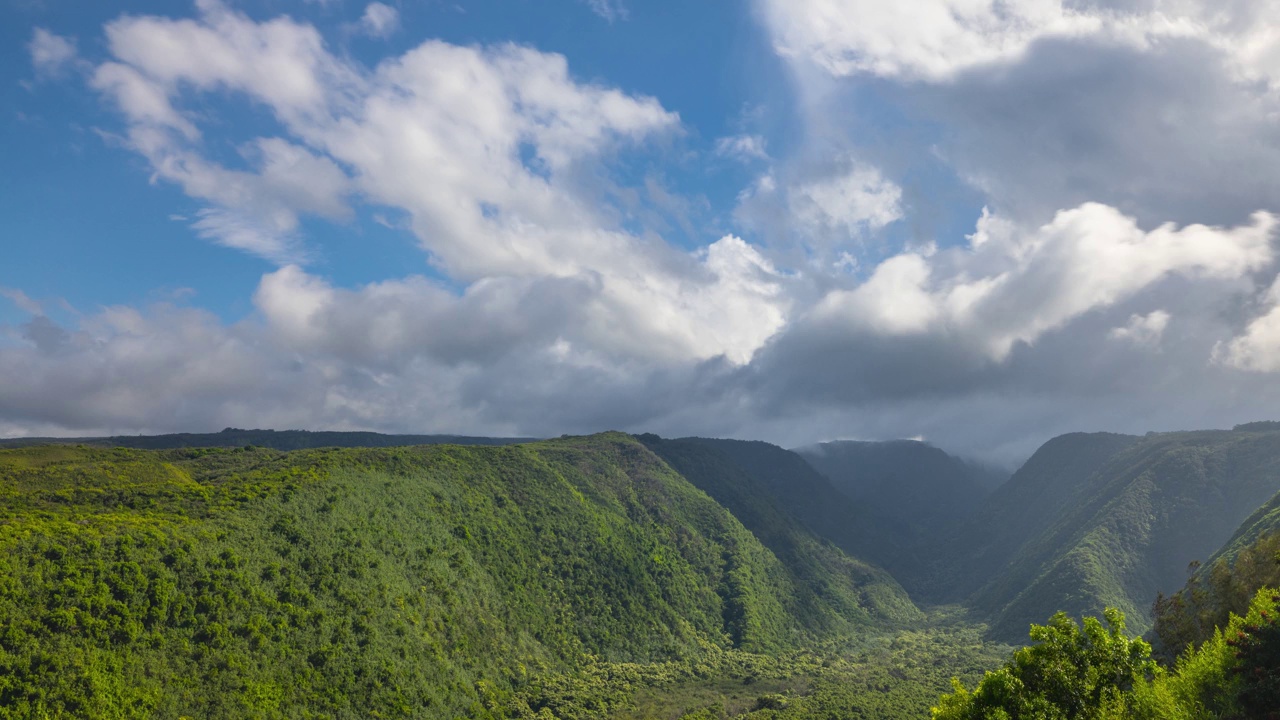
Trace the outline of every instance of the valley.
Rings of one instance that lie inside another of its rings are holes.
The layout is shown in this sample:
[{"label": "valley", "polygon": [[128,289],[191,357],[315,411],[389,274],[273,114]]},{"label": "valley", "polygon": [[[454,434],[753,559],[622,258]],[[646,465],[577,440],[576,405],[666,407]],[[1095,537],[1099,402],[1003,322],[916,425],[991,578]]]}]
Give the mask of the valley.
[{"label": "valley", "polygon": [[0,3],[0,555],[0,720],[1280,720],[1280,2],[1257,0],[444,0],[12,0]]},{"label": "valley", "polygon": [[[919,442],[838,444],[790,451],[767,443],[612,433],[529,442],[444,440],[338,433],[314,434],[342,447],[190,446],[194,439],[308,446],[309,435],[247,431],[139,439],[131,449],[104,440],[10,442],[0,457],[0,717],[266,717],[703,718],[926,718],[956,679],[971,688],[1027,640],[1027,629],[1061,610],[1078,619],[1118,607],[1130,633],[1148,633],[1167,662],[1247,610],[1257,589],[1278,583],[1276,498],[1280,497],[1280,427],[1264,424],[1219,431],[1129,436],[1081,433],[1052,439],[1001,485],[990,471]],[[1204,560],[1184,590],[1190,561]]]}]

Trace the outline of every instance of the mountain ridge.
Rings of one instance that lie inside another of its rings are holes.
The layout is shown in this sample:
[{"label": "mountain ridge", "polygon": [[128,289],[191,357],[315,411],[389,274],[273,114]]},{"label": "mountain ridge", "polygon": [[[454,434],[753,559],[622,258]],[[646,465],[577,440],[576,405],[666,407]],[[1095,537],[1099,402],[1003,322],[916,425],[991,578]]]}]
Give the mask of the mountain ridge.
[{"label": "mountain ridge", "polygon": [[[1149,434],[1143,437],[1102,435],[1066,437],[1058,442],[1072,445],[1081,462],[1071,483],[1054,483],[1037,474],[1037,466],[1030,461],[1010,480],[1010,496],[1034,485],[1052,488],[1035,503],[1007,504],[1008,496],[997,497],[989,510],[976,516],[967,533],[987,533],[987,542],[1002,546],[1003,564],[987,575],[988,581],[966,598],[968,604],[991,614],[996,637],[1020,637],[1029,623],[1040,621],[1059,608],[1075,615],[1098,614],[1105,605],[1121,608],[1139,633],[1151,627],[1150,603],[1160,591],[1170,592],[1183,584],[1187,562],[1212,554],[1228,540],[1239,524],[1280,488],[1280,433],[1212,430]],[[1026,528],[1038,524],[1040,531],[1009,544],[991,540],[1020,519]],[[1052,505],[1045,497],[1062,499],[1055,510]]]},{"label": "mountain ridge", "polygon": [[42,445],[86,445],[156,450],[195,447],[240,447],[248,445],[285,451],[329,447],[388,447],[445,444],[474,445],[501,445],[535,441],[539,438],[470,436],[445,434],[424,435],[402,434],[388,434],[366,431],[319,431],[301,430],[243,429],[229,427],[215,433],[176,433],[152,435],[120,436],[0,438],[0,448],[15,448]]}]

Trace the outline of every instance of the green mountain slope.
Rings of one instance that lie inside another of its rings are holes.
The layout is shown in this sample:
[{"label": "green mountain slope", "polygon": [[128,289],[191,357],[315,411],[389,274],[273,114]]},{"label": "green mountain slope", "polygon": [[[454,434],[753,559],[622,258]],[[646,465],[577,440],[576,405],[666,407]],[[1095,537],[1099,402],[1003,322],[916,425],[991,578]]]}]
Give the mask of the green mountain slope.
[{"label": "green mountain slope", "polygon": [[1230,538],[1241,522],[1280,488],[1280,432],[1240,430],[1150,434],[1140,439],[1121,436],[1069,436],[1053,441],[1033,457],[967,526],[965,539],[979,541],[967,547],[952,541],[953,568],[974,578],[992,578],[968,598],[971,605],[992,615],[994,635],[1013,639],[1025,634],[1027,627],[1061,609],[1076,615],[1099,614],[1106,605],[1121,609],[1129,619],[1130,627],[1141,632],[1151,627],[1150,601],[1159,593],[1181,587],[1189,561],[1209,556]]},{"label": "green mountain slope", "polygon": [[1234,535],[1212,556],[1202,566],[1202,571],[1221,562],[1231,565],[1235,563],[1242,552],[1257,546],[1260,541],[1269,536],[1280,534],[1280,492],[1261,506],[1241,524]]},{"label": "green mountain slope", "polygon": [[[147,451],[59,446],[0,451],[0,717],[419,717],[490,716],[554,675],[589,663],[694,658],[720,647],[775,652],[823,639],[824,633],[870,626],[894,610],[864,601],[862,565],[798,539],[787,566],[727,511],[629,436],[608,434],[504,447],[438,447],[280,452],[264,449]],[[840,566],[824,587],[806,587],[811,572]]]},{"label": "green mountain slope", "polygon": [[1280,493],[1276,494],[1242,523],[1236,534],[1206,562],[1198,566],[1183,588],[1176,593],[1158,598],[1153,609],[1155,617],[1153,632],[1157,647],[1168,656],[1175,656],[1189,645],[1198,645],[1210,639],[1216,627],[1226,626],[1232,613],[1243,616],[1256,592],[1265,587],[1280,588]]},{"label": "green mountain slope", "polygon": [[281,431],[272,430],[227,428],[217,433],[185,433],[153,435],[70,438],[26,438],[0,439],[0,449],[55,444],[85,445],[159,450],[166,449],[209,447],[233,447],[254,446],[286,451],[327,447],[388,447],[439,444],[480,445],[500,445],[534,441],[534,438],[497,438],[451,435],[393,435],[371,432],[285,430]]},{"label": "green mountain slope", "polygon": [[956,602],[966,598],[1004,570],[1017,552],[1054,522],[1059,515],[1074,505],[1087,486],[1087,480],[1112,456],[1137,441],[1138,437],[1103,433],[1074,433],[1053,438],[1040,447],[1008,481],[990,494],[979,509],[960,525],[942,534],[923,556],[927,559],[920,569],[924,596],[937,601]]},{"label": "green mountain slope", "polygon": [[900,624],[917,622],[924,617],[889,573],[858,558],[858,552],[875,543],[859,520],[861,516],[856,507],[794,453],[764,442],[692,438],[664,440],[654,435],[643,435],[639,439],[687,479],[733,513],[788,569],[801,591],[814,593],[805,600],[823,600],[832,608],[845,608],[843,616],[863,615]]}]

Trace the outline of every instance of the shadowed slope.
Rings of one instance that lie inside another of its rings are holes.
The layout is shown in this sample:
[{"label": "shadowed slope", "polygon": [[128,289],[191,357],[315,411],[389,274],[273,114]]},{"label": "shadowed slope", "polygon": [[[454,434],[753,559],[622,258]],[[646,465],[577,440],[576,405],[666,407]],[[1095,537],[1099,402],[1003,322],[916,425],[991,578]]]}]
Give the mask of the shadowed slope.
[{"label": "shadowed slope", "polygon": [[[862,560],[856,553],[861,546],[872,542],[854,507],[796,454],[763,442],[690,438],[666,441],[652,434],[638,438],[691,482],[727,508],[772,551],[796,577],[797,585],[814,591],[834,605],[861,608],[877,619],[900,623],[916,621],[923,617],[897,582],[883,570]],[[858,595],[849,595],[849,589],[856,589]]]}]

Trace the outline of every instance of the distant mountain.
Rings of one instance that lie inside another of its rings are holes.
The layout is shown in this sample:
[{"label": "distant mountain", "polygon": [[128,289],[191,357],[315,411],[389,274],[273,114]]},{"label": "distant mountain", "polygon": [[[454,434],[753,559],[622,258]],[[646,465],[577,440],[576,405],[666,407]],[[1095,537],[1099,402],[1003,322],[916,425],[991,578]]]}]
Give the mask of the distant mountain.
[{"label": "distant mountain", "polygon": [[899,622],[915,622],[923,617],[896,580],[887,571],[875,566],[877,551],[885,546],[875,526],[865,522],[865,514],[795,453],[765,442],[694,438],[667,440],[648,433],[637,438],[700,489],[727,508],[796,575],[800,585],[825,591],[831,577],[850,577],[860,593],[857,603],[880,617]]},{"label": "distant mountain", "polygon": [[196,447],[234,447],[253,446],[285,451],[326,447],[385,447],[446,444],[471,445],[501,445],[532,441],[536,438],[499,438],[453,435],[392,435],[373,432],[342,431],[272,430],[227,428],[217,433],[185,433],[153,435],[68,438],[26,438],[0,439],[0,448],[58,444],[81,444],[106,447],[121,447],[153,450]]},{"label": "distant mountain", "polygon": [[[993,485],[999,485],[1003,479],[998,472],[966,462],[924,442],[902,440],[882,442],[838,441],[803,447],[795,451],[853,502],[865,518],[877,528],[881,541],[894,549],[888,564],[905,573],[904,582],[912,583],[918,558],[905,563],[895,560],[924,539],[959,523],[978,508]],[[885,550],[876,554],[885,558]]]},{"label": "distant mountain", "polygon": [[1014,640],[1024,637],[1029,623],[1043,621],[1059,609],[1077,615],[1100,614],[1104,606],[1118,607],[1128,616],[1130,628],[1140,632],[1152,626],[1150,604],[1159,592],[1172,592],[1184,584],[1188,562],[1210,556],[1232,538],[1239,525],[1280,489],[1280,429],[1255,425],[1232,431],[1209,431],[1148,434],[1144,437],[1103,434],[1072,434],[1049,441],[964,525],[937,544],[931,589],[934,600],[966,598],[969,605],[992,616],[994,635]]}]

